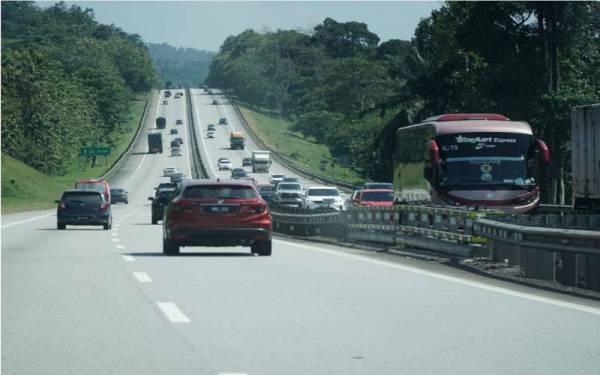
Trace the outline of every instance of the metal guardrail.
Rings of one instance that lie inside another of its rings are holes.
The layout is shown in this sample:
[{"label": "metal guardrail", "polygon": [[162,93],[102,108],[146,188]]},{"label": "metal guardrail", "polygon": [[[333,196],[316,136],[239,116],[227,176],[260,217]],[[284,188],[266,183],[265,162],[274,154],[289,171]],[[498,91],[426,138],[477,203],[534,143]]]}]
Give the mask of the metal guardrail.
[{"label": "metal guardrail", "polygon": [[[555,215],[521,215],[509,223],[505,217],[498,220],[478,219],[474,226],[475,233],[488,239],[489,258],[513,265],[520,266],[523,270],[526,277],[558,282],[568,286],[575,286],[600,291],[600,230],[588,230],[598,224],[598,215],[580,215],[588,217],[582,220],[570,219],[565,216],[561,219]],[[587,230],[558,228],[559,223],[567,225],[574,224],[589,228]]]},{"label": "metal guardrail", "polygon": [[202,162],[202,159],[199,148],[199,144],[196,132],[196,126],[192,108],[191,93],[189,89],[186,89],[186,98],[187,118],[188,130],[190,134],[190,140],[192,153],[193,159],[192,157],[194,172],[193,170],[194,175],[193,178],[197,178],[204,179],[208,178],[208,174],[204,165]]},{"label": "metal guardrail", "polygon": [[139,138],[142,133],[143,126],[146,120],[147,116],[149,103],[151,98],[153,94],[151,93],[147,99],[143,110],[143,114],[139,122],[137,131],[135,135],[130,142],[126,150],[123,151],[110,167],[100,178],[105,179],[109,179],[115,171],[116,171],[120,168],[121,164],[132,151],[133,149],[133,145],[137,142]]},{"label": "metal guardrail", "polygon": [[257,145],[262,149],[271,151],[272,157],[287,168],[308,179],[320,182],[326,184],[336,186],[345,191],[352,191],[357,188],[355,185],[342,181],[326,177],[313,172],[307,169],[298,166],[283,155],[271,149],[254,131],[249,125],[243,114],[239,108],[237,102],[230,97],[228,97],[229,102],[231,103],[237,115],[240,119],[246,131]]}]

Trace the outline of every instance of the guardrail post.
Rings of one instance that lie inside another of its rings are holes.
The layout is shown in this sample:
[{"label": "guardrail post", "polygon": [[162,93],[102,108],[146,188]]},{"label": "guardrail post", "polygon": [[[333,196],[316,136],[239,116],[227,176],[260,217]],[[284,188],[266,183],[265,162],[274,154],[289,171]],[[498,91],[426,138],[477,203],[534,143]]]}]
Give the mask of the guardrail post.
[{"label": "guardrail post", "polygon": [[554,251],[540,250],[523,246],[523,265],[525,272],[527,278],[534,278],[553,281],[556,281],[556,255]]},{"label": "guardrail post", "polygon": [[560,277],[559,281],[563,284],[569,286],[577,286],[577,255],[572,252],[560,252],[561,264],[561,268]]}]

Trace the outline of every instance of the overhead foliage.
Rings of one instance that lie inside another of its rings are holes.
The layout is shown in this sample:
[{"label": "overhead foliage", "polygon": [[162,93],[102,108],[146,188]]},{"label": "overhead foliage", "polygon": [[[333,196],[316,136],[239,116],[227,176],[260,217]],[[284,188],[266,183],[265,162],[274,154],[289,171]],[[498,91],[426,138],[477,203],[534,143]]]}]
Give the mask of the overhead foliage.
[{"label": "overhead foliage", "polygon": [[156,77],[147,50],[139,36],[128,34],[116,27],[103,25],[95,21],[91,10],[84,10],[77,6],[68,7],[62,2],[43,9],[30,2],[11,2],[2,2],[2,145],[3,151],[46,173],[57,174],[64,173],[78,155],[80,147],[101,144],[110,144],[112,132],[125,122],[133,94],[147,91],[156,84]]}]

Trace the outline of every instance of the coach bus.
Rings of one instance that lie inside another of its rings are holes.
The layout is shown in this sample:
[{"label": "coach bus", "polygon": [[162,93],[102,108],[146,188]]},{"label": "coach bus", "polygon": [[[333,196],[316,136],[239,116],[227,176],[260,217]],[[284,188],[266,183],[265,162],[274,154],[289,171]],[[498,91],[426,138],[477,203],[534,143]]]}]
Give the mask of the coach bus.
[{"label": "coach bus", "polygon": [[397,204],[429,204],[479,209],[484,208],[514,213],[523,213],[535,209],[539,203],[539,187],[535,178],[539,168],[549,163],[550,151],[541,139],[534,139],[530,125],[520,121],[510,121],[506,116],[495,114],[445,114],[426,119],[421,123],[398,129],[396,136],[396,148],[394,156],[394,180],[395,200]]}]

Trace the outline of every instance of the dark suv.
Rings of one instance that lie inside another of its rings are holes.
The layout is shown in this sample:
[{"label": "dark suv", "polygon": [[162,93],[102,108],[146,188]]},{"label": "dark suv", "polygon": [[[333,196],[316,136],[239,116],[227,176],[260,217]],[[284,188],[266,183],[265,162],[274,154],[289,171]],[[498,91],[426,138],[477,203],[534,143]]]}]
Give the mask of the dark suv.
[{"label": "dark suv", "polygon": [[175,195],[176,189],[173,187],[166,187],[164,188],[160,188],[156,190],[155,197],[149,197],[148,199],[152,201],[151,212],[151,224],[157,224],[159,220],[163,220],[164,210],[165,208],[170,201]]},{"label": "dark suv", "polygon": [[111,229],[112,223],[112,217],[110,204],[105,198],[103,193],[99,191],[78,189],[72,189],[64,192],[60,200],[54,201],[58,204],[57,213],[57,229],[62,230],[66,229],[66,225],[101,225],[106,230]]},{"label": "dark suv", "polygon": [[266,203],[260,196],[252,184],[246,181],[219,180],[187,180],[182,183],[180,192],[167,206],[163,223],[163,253],[167,255],[174,255],[179,254],[180,246],[251,246],[251,252],[263,256],[271,256],[272,219]]}]

